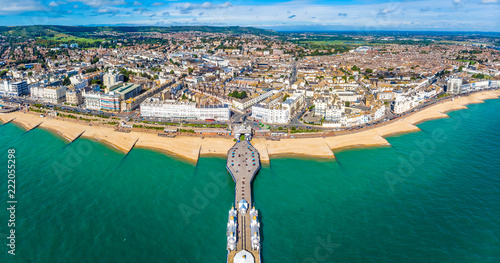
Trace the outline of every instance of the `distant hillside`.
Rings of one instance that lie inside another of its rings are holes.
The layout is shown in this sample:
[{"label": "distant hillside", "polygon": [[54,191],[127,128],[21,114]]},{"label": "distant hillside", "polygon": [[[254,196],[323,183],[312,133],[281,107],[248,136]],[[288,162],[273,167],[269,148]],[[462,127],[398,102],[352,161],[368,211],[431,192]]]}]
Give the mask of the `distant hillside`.
[{"label": "distant hillside", "polygon": [[271,30],[260,29],[251,27],[241,27],[235,26],[223,27],[201,26],[173,26],[169,27],[147,26],[62,26],[52,25],[48,26],[42,25],[36,25],[34,26],[16,26],[10,27],[4,26],[0,26],[0,34],[6,35],[30,37],[51,37],[62,34],[71,36],[82,37],[90,33],[95,33],[107,31],[112,31],[121,33],[136,32],[159,32],[163,33],[174,32],[199,31],[204,32],[242,34],[269,35],[275,35],[279,33]]}]

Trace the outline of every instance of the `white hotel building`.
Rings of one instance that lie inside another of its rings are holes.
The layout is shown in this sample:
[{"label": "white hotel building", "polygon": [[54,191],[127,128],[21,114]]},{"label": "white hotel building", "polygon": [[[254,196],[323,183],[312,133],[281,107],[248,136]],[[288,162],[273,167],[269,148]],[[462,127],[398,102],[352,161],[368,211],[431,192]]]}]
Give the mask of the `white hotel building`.
[{"label": "white hotel building", "polygon": [[60,103],[66,100],[66,90],[67,90],[65,86],[54,86],[42,87],[38,86],[38,87],[35,86],[31,88],[30,93],[32,98],[35,99],[40,99],[45,102],[56,104]]},{"label": "white hotel building", "polygon": [[392,106],[393,106],[393,110],[395,114],[399,114],[407,111],[415,107],[419,104],[418,98],[414,98],[409,96],[398,95],[395,100]]},{"label": "white hotel building", "polygon": [[148,99],[140,105],[141,116],[146,117],[177,118],[175,119],[196,119],[201,120],[212,119],[220,121],[228,121],[230,117],[230,110],[227,105],[206,107],[197,107],[196,103],[188,102],[180,102],[173,100],[169,100],[161,101],[152,99]]},{"label": "white hotel building", "polygon": [[278,102],[271,105],[266,106],[260,105],[252,106],[252,117],[266,123],[285,124],[289,123],[294,114],[300,110],[301,110],[304,105],[304,95],[297,93],[294,94],[283,103]]},{"label": "white hotel building", "polygon": [[284,124],[288,123],[290,120],[290,113],[289,108],[285,107],[280,104],[272,107],[264,107],[260,105],[254,106],[252,108],[252,117],[256,119],[258,119],[265,123],[269,123]]},{"label": "white hotel building", "polygon": [[101,105],[101,93],[97,92],[85,92],[83,95],[84,100],[84,104],[85,108],[92,110],[101,110],[102,106]]}]

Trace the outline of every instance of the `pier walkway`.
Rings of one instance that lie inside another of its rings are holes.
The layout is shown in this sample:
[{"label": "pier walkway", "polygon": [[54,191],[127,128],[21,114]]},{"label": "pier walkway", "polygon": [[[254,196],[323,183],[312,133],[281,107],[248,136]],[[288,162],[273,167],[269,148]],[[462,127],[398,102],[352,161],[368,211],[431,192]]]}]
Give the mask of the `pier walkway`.
[{"label": "pier walkway", "polygon": [[238,223],[237,241],[236,250],[228,252],[228,262],[253,262],[260,263],[260,249],[256,250],[252,249],[252,233],[250,225],[252,219],[249,213],[253,205],[251,184],[256,174],[260,168],[260,157],[258,152],[254,146],[248,141],[239,141],[228,151],[227,168],[236,184],[235,191],[235,207],[238,211],[237,221]]}]

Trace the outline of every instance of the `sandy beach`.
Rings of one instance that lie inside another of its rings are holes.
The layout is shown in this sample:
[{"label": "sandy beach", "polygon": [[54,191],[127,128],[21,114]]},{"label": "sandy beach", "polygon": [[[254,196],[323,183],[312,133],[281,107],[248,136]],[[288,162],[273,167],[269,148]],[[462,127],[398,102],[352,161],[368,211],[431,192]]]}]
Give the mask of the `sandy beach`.
[{"label": "sandy beach", "polygon": [[[38,127],[52,131],[70,142],[80,137],[93,139],[109,145],[125,153],[135,147],[152,149],[196,163],[200,156],[207,155],[225,156],[234,143],[233,139],[225,138],[203,138],[194,136],[160,137],[155,134],[135,132],[125,133],[115,131],[112,127],[95,126],[71,120],[57,119],[49,117],[41,118],[39,114],[19,112],[0,114],[0,119],[3,123],[11,121],[20,125],[28,130]],[[420,131],[415,125],[428,120],[448,117],[447,112],[466,108],[467,104],[482,103],[487,99],[497,99],[500,95],[500,90],[493,90],[476,93],[451,100],[448,100],[386,124],[366,130],[330,137],[283,139],[279,141],[274,141],[257,138],[253,139],[252,143],[257,149],[261,155],[261,162],[269,164],[271,156],[292,155],[327,158],[335,158],[333,150],[355,147],[384,146],[391,146],[384,137],[396,134]]]}]

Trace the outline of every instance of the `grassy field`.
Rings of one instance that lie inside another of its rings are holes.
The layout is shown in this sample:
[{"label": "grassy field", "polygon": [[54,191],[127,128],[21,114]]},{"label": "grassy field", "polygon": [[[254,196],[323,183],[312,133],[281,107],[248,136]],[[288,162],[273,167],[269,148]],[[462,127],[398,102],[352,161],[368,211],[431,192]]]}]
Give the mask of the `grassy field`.
[{"label": "grassy field", "polygon": [[470,62],[470,65],[474,65],[476,62],[477,61],[469,60],[460,59],[456,61],[465,62]]},{"label": "grassy field", "polygon": [[492,43],[473,42],[465,41],[454,41],[444,40],[440,40],[442,41],[437,41],[437,43],[444,44],[470,44],[481,45],[485,44],[487,45],[491,45]]},{"label": "grassy field", "polygon": [[46,39],[57,41],[68,42],[77,42],[75,41],[82,42],[86,42],[91,43],[105,41],[102,39],[94,39],[77,37],[68,35],[61,33],[60,33],[52,37]]},{"label": "grassy field", "polygon": [[304,41],[300,41],[301,44],[305,44],[305,43],[309,44],[322,46],[333,45],[361,45],[365,44],[365,42],[356,40],[357,41],[345,40],[317,40],[319,41],[313,40],[310,41],[308,40]]}]

